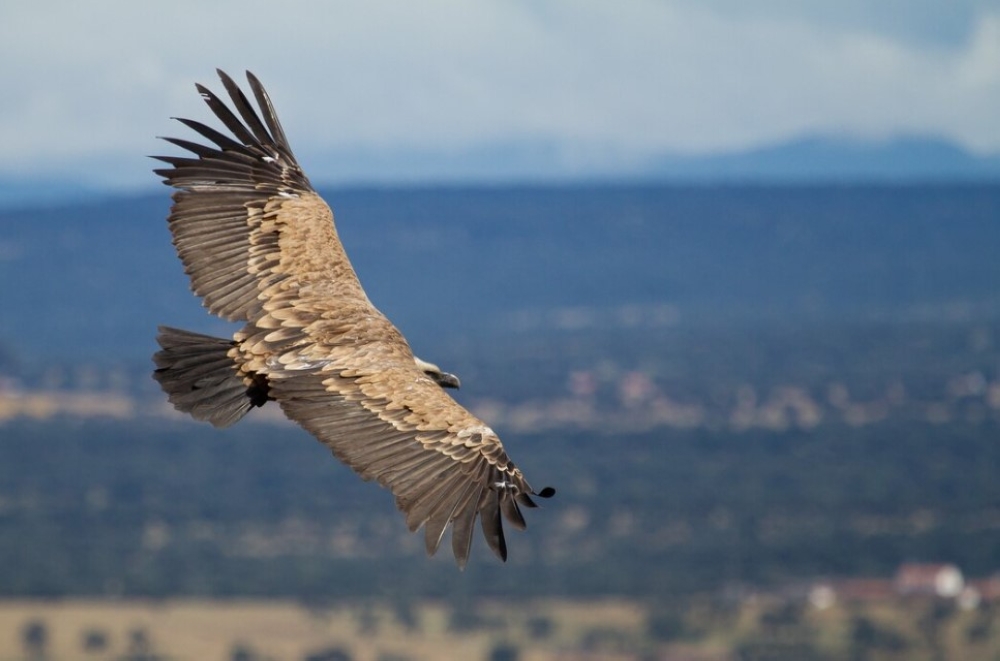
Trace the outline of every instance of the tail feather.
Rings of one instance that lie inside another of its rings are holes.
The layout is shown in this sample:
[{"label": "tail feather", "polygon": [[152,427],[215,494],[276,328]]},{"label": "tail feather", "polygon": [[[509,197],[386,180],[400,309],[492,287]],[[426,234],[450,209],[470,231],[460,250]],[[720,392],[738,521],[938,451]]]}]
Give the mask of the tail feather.
[{"label": "tail feather", "polygon": [[157,340],[162,349],[152,356],[157,368],[153,374],[175,408],[218,427],[227,427],[238,421],[252,408],[262,406],[268,399],[268,388],[266,380],[241,374],[229,352],[234,345],[233,341],[168,327],[160,327]]}]

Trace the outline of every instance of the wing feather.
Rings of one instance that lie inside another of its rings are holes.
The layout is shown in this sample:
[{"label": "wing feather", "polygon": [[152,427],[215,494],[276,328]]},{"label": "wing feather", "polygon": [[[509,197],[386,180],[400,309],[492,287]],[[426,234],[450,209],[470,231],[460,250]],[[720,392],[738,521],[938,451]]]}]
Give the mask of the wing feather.
[{"label": "wing feather", "polygon": [[519,508],[515,497],[504,491],[500,497],[500,509],[507,521],[511,523],[517,531],[526,529],[526,522]]},{"label": "wing feather", "polygon": [[499,494],[494,489],[484,489],[479,506],[479,515],[482,531],[488,545],[498,557],[505,561],[507,557],[507,552],[499,506]]},{"label": "wing feather", "polygon": [[221,150],[228,151],[239,154],[244,147],[241,143],[210,127],[198,121],[182,118],[175,118],[180,122],[212,142]]},{"label": "wing feather", "polygon": [[[255,136],[245,125],[211,90],[200,84],[196,84],[196,88],[212,111],[246,149],[260,148],[262,144],[259,136]],[[232,80],[223,74],[222,78],[224,85]],[[269,140],[269,136],[265,136],[265,141]]]},{"label": "wing feather", "polygon": [[[205,146],[195,142],[179,138],[165,137],[161,137],[161,139],[191,152],[202,158],[210,158],[217,152],[214,148]],[[153,157],[159,160],[164,160],[170,157]]]},{"label": "wing feather", "polygon": [[277,148],[282,151],[285,156],[294,160],[292,156],[289,144],[272,103],[265,89],[256,76],[248,71],[247,77],[256,100],[263,113],[264,119],[268,126],[270,133],[273,137]]},{"label": "wing feather", "polygon": [[276,141],[260,119],[245,95],[229,75],[221,70],[216,70],[219,76],[243,122],[250,130],[257,141],[263,144]]},{"label": "wing feather", "polygon": [[[435,513],[443,509],[454,511],[458,503],[457,495],[463,494],[469,479],[460,472],[454,470],[441,476],[425,490],[413,498],[413,504],[406,513],[406,521],[408,528],[412,531],[418,530],[422,525],[426,525]],[[446,519],[442,525],[447,525]],[[428,534],[432,533],[428,529]]]},{"label": "wing feather", "polygon": [[464,567],[468,560],[472,544],[475,521],[479,510],[479,503],[485,486],[474,483],[456,506],[456,510],[453,516],[452,546],[453,554],[460,567]]},{"label": "wing feather", "polygon": [[[439,547],[449,524],[454,518],[463,499],[460,497],[451,502],[441,501],[439,505],[428,514],[424,523],[425,537],[425,549],[429,556],[435,554]],[[470,483],[464,486],[466,490],[473,488],[476,483]]]}]

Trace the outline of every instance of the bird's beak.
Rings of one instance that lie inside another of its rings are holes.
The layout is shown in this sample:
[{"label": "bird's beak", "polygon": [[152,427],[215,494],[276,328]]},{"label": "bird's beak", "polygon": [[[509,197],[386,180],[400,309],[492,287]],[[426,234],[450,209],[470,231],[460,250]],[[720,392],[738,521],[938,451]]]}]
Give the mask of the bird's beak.
[{"label": "bird's beak", "polygon": [[435,374],[430,374],[431,378],[435,380],[437,384],[444,388],[452,388],[459,389],[461,385],[460,379],[456,375],[445,372],[439,372]]}]

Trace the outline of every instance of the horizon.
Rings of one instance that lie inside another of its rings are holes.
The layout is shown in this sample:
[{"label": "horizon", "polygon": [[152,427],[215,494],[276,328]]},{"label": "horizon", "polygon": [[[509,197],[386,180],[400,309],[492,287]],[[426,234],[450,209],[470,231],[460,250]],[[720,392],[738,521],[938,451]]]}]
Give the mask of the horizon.
[{"label": "horizon", "polygon": [[[333,153],[300,159],[308,175],[314,164],[326,177],[312,177],[318,190],[549,187],[712,186],[775,186],[989,185],[1000,181],[1000,154],[983,156],[965,150],[961,145],[933,136],[904,136],[883,140],[866,140],[841,136],[809,135],[749,150],[702,155],[662,154],[637,167],[571,172],[561,170],[554,151],[532,160],[539,150],[533,144],[517,145],[491,150],[505,155],[505,159],[494,159],[490,167],[475,166],[476,154],[456,154],[432,151],[396,153],[346,155]],[[152,170],[156,163],[150,160],[144,174],[145,182],[134,181],[124,186],[50,175],[0,175],[0,210],[56,206],[104,198],[156,195],[163,186]],[[338,161],[351,163],[338,169]]]}]

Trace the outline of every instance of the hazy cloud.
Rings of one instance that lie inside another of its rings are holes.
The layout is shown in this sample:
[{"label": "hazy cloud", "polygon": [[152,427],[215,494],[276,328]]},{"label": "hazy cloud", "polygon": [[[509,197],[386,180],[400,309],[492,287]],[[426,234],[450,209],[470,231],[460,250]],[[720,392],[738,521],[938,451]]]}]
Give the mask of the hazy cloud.
[{"label": "hazy cloud", "polygon": [[182,0],[156,5],[118,0],[88,3],[51,2],[7,3],[0,8],[0,137],[6,154],[0,174],[87,171],[94,181],[144,184],[152,181],[143,154],[165,150],[152,136],[183,133],[167,116],[208,117],[192,86],[196,80],[214,86],[214,68],[254,70],[271,89],[295,148],[304,155],[329,151],[458,150],[532,140],[559,145],[579,158],[627,161],[666,151],[705,152],[745,148],[812,132],[878,136],[920,132],[945,137],[982,152],[1000,150],[1000,11],[995,2],[904,0],[824,2],[709,0],[602,2],[562,1],[284,2],[198,2]]}]

